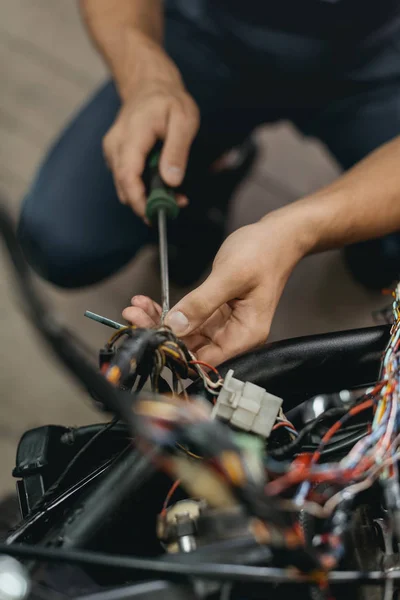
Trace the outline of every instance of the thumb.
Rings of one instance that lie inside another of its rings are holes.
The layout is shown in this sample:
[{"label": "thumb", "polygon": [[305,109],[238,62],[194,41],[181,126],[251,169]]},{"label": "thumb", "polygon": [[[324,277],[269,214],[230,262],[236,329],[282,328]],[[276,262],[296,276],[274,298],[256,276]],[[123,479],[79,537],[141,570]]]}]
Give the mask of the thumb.
[{"label": "thumb", "polygon": [[176,305],[171,310],[166,317],[165,324],[170,327],[175,334],[180,337],[189,335],[196,329],[202,325],[214,312],[224,304],[235,297],[231,282],[228,279],[224,284],[218,276],[212,272],[203,284],[187,295]]}]

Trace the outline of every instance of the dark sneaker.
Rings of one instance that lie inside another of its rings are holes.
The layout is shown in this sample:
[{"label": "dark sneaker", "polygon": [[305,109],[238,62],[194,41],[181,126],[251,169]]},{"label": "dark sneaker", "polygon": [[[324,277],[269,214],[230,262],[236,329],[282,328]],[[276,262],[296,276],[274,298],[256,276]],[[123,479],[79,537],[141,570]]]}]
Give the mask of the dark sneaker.
[{"label": "dark sneaker", "polygon": [[212,172],[201,181],[195,191],[191,194],[189,206],[181,211],[176,221],[169,223],[168,229],[169,247],[169,273],[171,282],[178,286],[185,287],[193,285],[205,272],[212,262],[225,237],[226,219],[231,199],[236,189],[249,174],[254,164],[257,153],[257,145],[253,140],[249,140],[242,146],[232,151],[233,163],[216,172]]},{"label": "dark sneaker", "polygon": [[356,281],[367,289],[379,291],[383,289],[388,288],[400,278],[400,233],[392,234],[380,239],[371,240],[346,247],[344,250],[344,255],[345,261],[352,275]]}]

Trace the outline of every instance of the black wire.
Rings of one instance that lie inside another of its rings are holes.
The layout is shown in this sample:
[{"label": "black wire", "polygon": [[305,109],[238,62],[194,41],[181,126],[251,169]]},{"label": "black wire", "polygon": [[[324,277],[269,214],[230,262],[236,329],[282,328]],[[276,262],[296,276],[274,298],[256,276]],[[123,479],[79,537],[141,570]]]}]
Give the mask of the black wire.
[{"label": "black wire", "polygon": [[141,377],[140,375],[139,381],[136,388],[135,393],[138,393],[143,390],[144,387],[147,381],[148,377],[147,375],[142,375]]},{"label": "black wire", "polygon": [[327,410],[315,419],[306,424],[301,430],[296,438],[290,443],[277,449],[268,451],[268,455],[272,458],[279,459],[289,458],[301,445],[305,437],[324,420],[333,417],[340,417],[347,413],[349,409],[342,407],[338,407]]},{"label": "black wire", "polygon": [[40,505],[58,488],[67,476],[71,471],[78,461],[96,441],[119,422],[119,418],[115,417],[110,423],[108,423],[88,440],[88,442],[81,448],[70,462],[65,469],[54,483],[46,491],[42,497],[40,501]]},{"label": "black wire", "polygon": [[[294,453],[301,445],[305,437],[309,434],[323,421],[333,418],[339,418],[347,414],[352,407],[357,405],[360,401],[364,401],[368,396],[363,395],[350,405],[352,406],[342,407],[335,407],[324,412],[315,419],[306,424],[300,431],[297,437],[293,441],[286,445],[276,449],[267,451],[270,457],[279,460],[291,457]],[[324,454],[330,454],[336,450],[330,450]],[[343,447],[339,445],[340,450]]]},{"label": "black wire", "polygon": [[132,396],[117,389],[110,384],[87,359],[81,341],[71,334],[68,329],[60,324],[47,305],[40,296],[33,281],[30,270],[26,262],[15,234],[12,221],[4,207],[0,205],[0,233],[15,270],[15,280],[18,286],[23,301],[22,305],[27,312],[27,316],[32,324],[55,353],[58,358],[78,382],[103,403],[107,409],[121,417],[128,425],[132,426],[131,410]]},{"label": "black wire", "polygon": [[179,392],[178,386],[179,384],[179,380],[175,371],[176,370],[171,370],[172,374],[172,380],[173,392],[177,395]]},{"label": "black wire", "polygon": [[[354,433],[347,437],[336,442],[328,444],[322,451],[320,455],[322,459],[337,453],[341,453],[347,451],[353,447],[356,443],[367,435],[367,431],[362,432],[358,432]],[[304,452],[313,452],[318,449],[318,445],[308,446],[303,446],[301,450]]]},{"label": "black wire", "polygon": [[[297,583],[310,584],[310,580],[306,576],[296,575],[292,570],[281,568],[249,566],[248,565],[183,562],[176,562],[172,560],[166,560],[138,558],[121,555],[113,555],[83,550],[65,550],[25,544],[2,544],[0,546],[0,554],[4,554],[18,558],[32,558],[45,562],[67,563],[80,565],[104,567],[114,569],[133,570],[145,572],[153,575],[162,573],[166,578],[173,578],[177,576],[224,581],[237,581],[253,583]],[[377,571],[331,571],[327,576],[329,583],[334,584],[339,583],[374,584],[391,580],[396,581],[400,580],[400,568],[389,572]]]},{"label": "black wire", "polygon": [[[77,439],[82,439],[83,437],[92,436],[103,430],[103,428],[109,424],[109,422],[104,423],[98,423],[80,426],[78,427],[72,427],[62,436],[64,443],[75,443]],[[121,421],[118,421],[118,427],[114,424],[113,429],[115,434],[127,437],[129,436],[128,428],[127,428],[126,424]]]}]

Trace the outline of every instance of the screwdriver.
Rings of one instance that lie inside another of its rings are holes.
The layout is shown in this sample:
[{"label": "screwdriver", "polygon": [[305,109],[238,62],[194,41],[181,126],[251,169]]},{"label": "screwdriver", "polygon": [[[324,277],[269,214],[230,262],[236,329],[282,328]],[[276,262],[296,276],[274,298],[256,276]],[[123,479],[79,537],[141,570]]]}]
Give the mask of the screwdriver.
[{"label": "screwdriver", "polygon": [[164,183],[159,173],[159,166],[160,152],[155,152],[150,156],[149,167],[150,178],[149,181],[149,193],[146,208],[146,216],[149,222],[153,224],[157,217],[158,226],[161,285],[162,311],[161,321],[162,325],[170,307],[169,300],[169,282],[168,259],[167,226],[167,218],[177,218],[179,210],[174,191]]}]

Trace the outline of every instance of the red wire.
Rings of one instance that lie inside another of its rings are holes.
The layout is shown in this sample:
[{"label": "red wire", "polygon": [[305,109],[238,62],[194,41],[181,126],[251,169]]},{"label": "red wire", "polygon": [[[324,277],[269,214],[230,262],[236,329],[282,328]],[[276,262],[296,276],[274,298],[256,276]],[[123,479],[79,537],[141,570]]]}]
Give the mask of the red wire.
[{"label": "red wire", "polygon": [[169,491],[164,501],[161,514],[165,514],[166,510],[171,499],[177,489],[180,486],[181,482],[179,479],[174,482]]},{"label": "red wire", "polygon": [[[373,405],[374,399],[369,399],[350,409],[346,415],[332,425],[323,437],[319,446],[312,456],[308,468],[302,467],[298,465],[296,470],[290,471],[267,484],[265,490],[268,495],[276,495],[295,484],[310,478],[314,480],[311,476],[310,468],[319,460],[322,450],[325,445],[349,418],[356,415],[365,410]],[[384,383],[380,382],[369,395],[374,395],[383,387]],[[325,475],[319,474],[317,481],[328,480],[330,476],[328,473]]]},{"label": "red wire", "polygon": [[297,433],[297,431],[293,425],[289,422],[283,421],[285,422],[279,422],[273,426],[272,431],[273,431],[281,427],[287,427],[289,428],[296,433]]},{"label": "red wire", "polygon": [[275,496],[281,493],[295,484],[300,483],[306,479],[309,473],[308,469],[304,469],[304,472],[301,468],[301,470],[291,471],[266,484],[265,489],[265,493],[270,496]]},{"label": "red wire", "polygon": [[355,406],[343,417],[332,425],[331,427],[322,438],[319,446],[312,456],[310,466],[316,463],[319,459],[323,448],[326,444],[350,417],[355,416],[361,412],[373,406],[373,400],[369,399]]},{"label": "red wire", "polygon": [[211,370],[220,378],[220,375],[217,369],[209,364],[202,361],[194,360],[195,361],[190,361],[189,364],[198,365],[203,366]]}]

